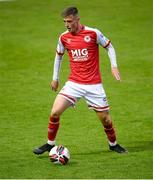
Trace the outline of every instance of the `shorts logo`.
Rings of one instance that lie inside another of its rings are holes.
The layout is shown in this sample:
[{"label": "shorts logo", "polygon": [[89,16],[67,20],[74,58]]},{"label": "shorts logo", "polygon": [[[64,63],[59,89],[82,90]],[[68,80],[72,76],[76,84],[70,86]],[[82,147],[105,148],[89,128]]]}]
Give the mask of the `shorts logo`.
[{"label": "shorts logo", "polygon": [[91,40],[90,36],[88,35],[84,37],[84,41],[86,42],[90,42]]},{"label": "shorts logo", "polygon": [[104,96],[103,101],[107,101],[107,98],[105,97]]},{"label": "shorts logo", "polygon": [[79,49],[71,50],[73,60],[76,61],[87,61],[88,59],[88,51],[85,47],[84,49]]}]

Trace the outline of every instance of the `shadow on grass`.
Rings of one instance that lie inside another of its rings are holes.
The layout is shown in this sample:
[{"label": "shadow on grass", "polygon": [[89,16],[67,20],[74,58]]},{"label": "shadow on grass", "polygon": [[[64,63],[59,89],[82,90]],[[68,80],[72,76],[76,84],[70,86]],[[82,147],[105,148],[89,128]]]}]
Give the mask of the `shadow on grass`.
[{"label": "shadow on grass", "polygon": [[[49,158],[48,154],[45,154],[41,155],[36,155],[36,158],[41,160],[46,159],[48,159],[48,163],[49,161],[54,167],[56,165],[56,167],[60,167],[65,166],[65,165],[57,164],[52,163]],[[79,163],[75,160],[70,160],[67,165],[66,163],[66,166],[74,166]]]},{"label": "shadow on grass", "polygon": [[37,158],[40,159],[45,159],[49,158],[49,155],[45,154],[47,155],[37,155]]},{"label": "shadow on grass", "polygon": [[86,151],[82,152],[72,153],[72,155],[86,155],[84,156],[93,155],[106,154],[113,152],[108,150],[104,151],[105,150],[101,151],[103,150],[98,150],[96,151]]},{"label": "shadow on grass", "polygon": [[132,142],[132,146],[127,146],[128,151],[131,152],[137,152],[148,151],[152,151],[153,149],[153,141],[135,141],[137,142]]}]

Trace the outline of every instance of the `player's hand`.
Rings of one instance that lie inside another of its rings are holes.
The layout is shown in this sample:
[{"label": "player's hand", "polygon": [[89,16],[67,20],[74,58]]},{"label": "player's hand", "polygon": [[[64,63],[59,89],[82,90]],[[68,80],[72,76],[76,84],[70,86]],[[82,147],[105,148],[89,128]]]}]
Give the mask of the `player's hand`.
[{"label": "player's hand", "polygon": [[59,84],[58,79],[57,81],[53,80],[51,83],[51,85],[50,85],[52,90],[55,91],[57,91]]},{"label": "player's hand", "polygon": [[114,76],[116,80],[121,81],[121,79],[119,71],[117,67],[112,67],[111,72],[112,70],[112,75]]}]

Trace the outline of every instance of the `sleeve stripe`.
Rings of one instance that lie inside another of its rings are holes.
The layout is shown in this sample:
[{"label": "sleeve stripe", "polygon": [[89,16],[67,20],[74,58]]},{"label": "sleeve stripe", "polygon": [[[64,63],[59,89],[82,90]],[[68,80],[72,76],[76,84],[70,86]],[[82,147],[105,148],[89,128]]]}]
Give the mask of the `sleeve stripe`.
[{"label": "sleeve stripe", "polygon": [[56,50],[56,52],[57,54],[62,56],[63,55],[65,54],[63,53],[61,53]]},{"label": "sleeve stripe", "polygon": [[109,40],[107,44],[104,46],[102,47],[107,48],[108,47],[111,41]]}]

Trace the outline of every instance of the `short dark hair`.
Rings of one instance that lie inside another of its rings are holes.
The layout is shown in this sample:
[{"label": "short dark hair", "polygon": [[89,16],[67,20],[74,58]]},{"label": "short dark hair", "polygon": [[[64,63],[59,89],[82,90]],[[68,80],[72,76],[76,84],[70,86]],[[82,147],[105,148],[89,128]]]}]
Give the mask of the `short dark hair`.
[{"label": "short dark hair", "polygon": [[62,17],[66,17],[70,15],[76,16],[77,14],[78,16],[78,9],[75,7],[68,7],[65,9],[64,10],[61,14]]}]

